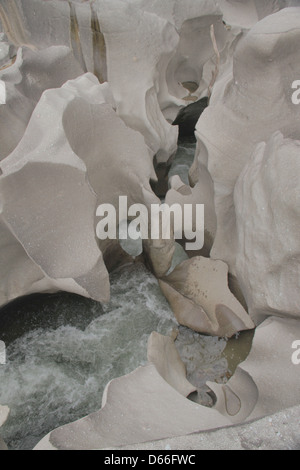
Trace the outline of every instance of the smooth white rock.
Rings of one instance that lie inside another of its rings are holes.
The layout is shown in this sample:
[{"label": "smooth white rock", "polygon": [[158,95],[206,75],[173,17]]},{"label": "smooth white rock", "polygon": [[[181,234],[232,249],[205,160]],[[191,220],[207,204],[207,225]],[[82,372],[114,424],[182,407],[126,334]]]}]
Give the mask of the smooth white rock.
[{"label": "smooth white rock", "polygon": [[255,25],[239,43],[234,55],[233,70],[233,79],[229,79],[222,96],[217,102],[213,102],[202,114],[197,124],[196,135],[200,149],[198,157],[199,164],[205,164],[212,178],[214,186],[214,200],[217,219],[217,230],[211,256],[226,261],[231,272],[235,274],[235,265],[237,245],[236,217],[233,198],[234,187],[237,179],[258,143],[268,140],[276,130],[280,130],[285,137],[299,139],[299,129],[300,107],[292,104],[292,83],[300,74],[299,49],[294,46],[300,36],[300,8],[288,8],[267,17]]},{"label": "smooth white rock", "polygon": [[5,106],[1,104],[1,94],[0,97],[0,138],[1,142],[0,151],[0,160],[10,154],[15,148],[20,141],[25,131],[32,113],[42,94],[45,90],[62,86],[67,80],[75,78],[82,74],[82,70],[78,64],[69,48],[62,46],[55,46],[39,51],[33,51],[27,47],[19,48],[15,63],[9,67],[0,71],[0,85],[3,91],[4,85],[6,95]]},{"label": "smooth white rock", "polygon": [[299,180],[300,168],[300,140],[284,139],[281,133],[277,131],[268,142],[259,144],[238,178],[234,193],[234,199],[237,222],[237,229],[238,239],[236,259],[236,271],[252,317],[258,322],[266,315],[300,317],[300,294],[299,290],[300,278],[300,184]]}]

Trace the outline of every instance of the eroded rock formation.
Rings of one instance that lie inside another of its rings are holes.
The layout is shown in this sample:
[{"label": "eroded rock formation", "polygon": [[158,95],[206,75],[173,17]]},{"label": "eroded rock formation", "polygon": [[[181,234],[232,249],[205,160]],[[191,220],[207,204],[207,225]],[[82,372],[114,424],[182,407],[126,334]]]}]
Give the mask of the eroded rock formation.
[{"label": "eroded rock formation", "polygon": [[[107,84],[100,85],[97,79],[91,74],[87,74],[65,84],[61,89],[50,90],[44,93],[32,116],[23,138],[15,151],[1,162],[2,175],[0,179],[2,205],[1,210],[2,264],[2,289],[1,304],[21,295],[39,291],[66,290],[101,301],[109,299],[109,286],[108,275],[97,240],[95,226],[97,206],[101,203],[110,203],[118,207],[118,195],[129,194],[129,204],[145,201],[143,190],[156,200],[150,189],[149,182],[153,169],[149,152],[141,135],[125,126],[112,107],[112,98]],[[113,127],[120,140],[113,139],[110,132]],[[109,241],[103,241],[101,246],[103,253],[108,247]],[[49,128],[49,120],[56,124]],[[3,248],[9,244],[10,250]]]},{"label": "eroded rock formation", "polygon": [[236,216],[233,198],[234,188],[238,177],[254,151],[257,144],[268,141],[274,132],[280,130],[285,137],[299,140],[299,118],[300,108],[292,103],[292,84],[300,72],[299,68],[298,51],[294,46],[300,33],[299,26],[300,13],[298,8],[288,8],[265,18],[256,24],[238,44],[233,60],[233,80],[230,76],[222,96],[208,108],[204,112],[197,125],[196,134],[200,147],[197,162],[206,166],[212,178],[214,191],[213,195],[217,219],[217,230],[211,256],[226,261],[229,265],[231,273],[236,271],[235,263],[237,244]]},{"label": "eroded rock formation", "polygon": [[0,159],[2,159],[10,154],[15,148],[23,136],[27,127],[30,117],[42,94],[45,90],[62,86],[66,81],[80,76],[83,72],[81,68],[68,47],[62,46],[52,47],[52,46],[41,51],[34,51],[27,47],[19,47],[14,64],[6,68],[0,69],[0,82],[3,87],[3,93],[5,96],[4,104],[0,104],[0,118],[1,122],[0,131],[1,146],[0,151]]},{"label": "eroded rock formation", "polygon": [[174,312],[179,323],[196,331],[212,335],[223,337],[230,337],[239,331],[254,328],[254,325],[247,313],[228,288],[228,268],[224,262],[201,257],[193,257],[191,260],[184,261],[180,264],[167,276],[160,279],[160,285]]},{"label": "eroded rock formation", "polygon": [[181,394],[186,397],[196,390],[196,387],[189,382],[186,377],[186,368],[180,357],[175,345],[174,341],[176,338],[176,332],[173,338],[166,336],[164,336],[154,331],[150,336],[148,342],[148,347],[147,356],[149,362],[155,365],[156,369],[159,373],[166,381],[170,385]]},{"label": "eroded rock formation", "polygon": [[[156,178],[153,163],[169,165],[176,148],[178,130],[171,124],[180,109],[187,103],[206,96],[214,75],[212,97],[196,126],[197,147],[187,186],[175,175],[166,196],[167,204],[205,204],[206,233],[204,257],[194,256],[174,267],[175,240],[144,240],[144,252],[179,322],[201,332],[228,337],[258,324],[250,355],[226,385],[209,384],[216,397],[214,409],[207,409],[185,399],[192,389],[186,380],[184,365],[175,350],[173,340],[152,335],[149,344],[150,364],[109,383],[104,394],[102,410],[52,432],[36,448],[81,449],[98,449],[193,433],[253,420],[297,404],[299,399],[299,376],[291,359],[291,344],[300,337],[299,322],[299,132],[300,106],[292,102],[293,83],[300,78],[299,44],[300,34],[300,9],[292,6],[298,2],[281,0],[247,1],[193,1],[98,0],[94,2],[25,0],[1,0],[0,97],[0,306],[18,296],[32,292],[66,290],[102,301],[109,298],[108,264],[113,267],[121,249],[116,240],[98,240],[96,236],[96,207],[106,202],[117,208],[119,196],[127,195],[129,204],[140,203],[147,207],[160,202],[151,189],[150,180]],[[250,316],[228,288],[228,270],[245,297]]]},{"label": "eroded rock formation", "polygon": [[258,145],[238,178],[234,192],[234,198],[237,226],[236,272],[249,307],[252,318],[258,323],[267,315],[276,315],[282,317],[299,318],[299,306],[300,298],[299,294],[300,274],[299,264],[300,246],[299,236],[300,224],[299,202],[300,196],[300,187],[299,183],[300,165],[299,155],[300,141],[282,137],[281,133],[277,131],[267,142]]}]

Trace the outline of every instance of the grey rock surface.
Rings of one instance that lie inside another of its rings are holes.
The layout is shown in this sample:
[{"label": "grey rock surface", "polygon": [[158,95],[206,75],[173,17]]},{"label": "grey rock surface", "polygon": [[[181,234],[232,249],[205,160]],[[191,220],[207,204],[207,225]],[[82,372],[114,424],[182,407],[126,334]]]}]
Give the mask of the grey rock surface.
[{"label": "grey rock surface", "polygon": [[210,450],[250,450],[254,451],[259,450],[300,450],[300,427],[299,423],[300,407],[296,406],[267,417],[245,424],[238,425],[212,431],[193,434],[128,446],[124,446],[111,449],[123,451],[128,450],[145,450],[150,451],[159,450],[166,451],[187,450],[191,451]]},{"label": "grey rock surface", "polygon": [[[1,162],[0,188],[2,200],[1,212],[2,270],[2,304],[18,296],[32,292],[65,290],[103,301],[109,299],[109,284],[107,271],[101,254],[109,247],[107,241],[100,243],[96,236],[96,208],[101,203],[110,203],[117,207],[119,195],[129,194],[128,204],[145,201],[145,193],[150,200],[158,202],[148,183],[153,171],[150,154],[141,135],[127,127],[116,114],[112,106],[113,100],[106,84],[100,85],[95,75],[86,74],[73,81],[69,81],[62,88],[45,91],[36,107],[22,139],[16,150]],[[116,131],[120,139],[113,138]],[[10,251],[3,248],[10,244]],[[52,128],[48,122],[56,123]]]},{"label": "grey rock surface", "polygon": [[[211,256],[217,259],[221,259],[228,263],[231,272],[235,273],[235,261],[237,245],[236,216],[234,207],[233,194],[237,179],[258,143],[268,141],[274,132],[280,130],[285,138],[299,139],[299,129],[298,124],[300,108],[292,103],[292,84],[299,74],[298,50],[293,47],[296,36],[300,33],[299,24],[300,8],[287,8],[258,22],[238,44],[234,55],[233,68],[233,78],[229,77],[222,98],[205,110],[197,124],[196,134],[199,144],[198,163],[206,166],[212,178],[214,186],[213,195],[217,219],[217,230]],[[293,65],[287,67],[287,62]]]},{"label": "grey rock surface", "polygon": [[34,51],[27,47],[22,47],[18,49],[16,60],[14,64],[7,68],[0,70],[0,80],[5,90],[6,97],[4,105],[0,103],[0,137],[1,141],[0,154],[0,160],[9,155],[15,148],[23,136],[33,111],[44,91],[51,88],[56,88],[62,86],[66,81],[77,77],[83,73],[81,68],[75,59],[70,49],[65,46],[52,46],[41,51]]},{"label": "grey rock surface", "polygon": [[181,263],[168,275],[159,280],[160,285],[163,292],[171,305],[177,319],[180,324],[202,333],[223,337],[231,337],[239,331],[254,328],[254,324],[243,307],[229,290],[228,285],[228,268],[226,264],[221,261],[213,260],[202,257],[194,257]]}]

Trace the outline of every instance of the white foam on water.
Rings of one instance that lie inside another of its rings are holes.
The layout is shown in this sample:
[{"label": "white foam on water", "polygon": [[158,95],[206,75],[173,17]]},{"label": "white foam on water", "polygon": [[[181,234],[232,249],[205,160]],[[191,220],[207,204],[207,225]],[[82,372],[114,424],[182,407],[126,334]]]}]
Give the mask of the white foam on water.
[{"label": "white foam on water", "polygon": [[1,430],[1,434],[12,449],[31,449],[46,434],[52,429],[64,423],[71,422],[92,412],[100,409],[103,390],[106,384],[112,379],[130,372],[147,361],[147,343],[149,335],[155,330],[167,335],[177,323],[167,302],[161,293],[156,279],[140,264],[112,276],[111,302],[103,307],[105,313],[96,318],[83,330],[68,325],[57,328],[37,329],[31,331],[9,345],[7,349],[7,364],[0,367],[0,403],[10,406],[11,412],[10,418]]},{"label": "white foam on water", "polygon": [[[112,275],[111,280],[111,300],[106,306],[84,299],[82,306],[82,315],[86,315],[89,319],[85,328],[78,317],[78,326],[64,324],[59,326],[55,323],[44,328],[35,328],[26,332],[7,346],[7,365],[0,365],[0,404],[9,406],[11,410],[9,418],[1,429],[1,435],[8,444],[10,449],[31,449],[49,432],[59,426],[76,420],[100,409],[103,391],[107,383],[112,379],[128,373],[147,362],[147,342],[152,330],[167,335],[178,326],[170,306],[160,290],[156,278],[141,264],[134,264]],[[226,343],[215,338],[203,336],[181,327],[176,346],[187,366],[188,378],[198,387],[205,383],[205,378],[213,380],[226,371],[226,361],[220,358]],[[69,323],[70,315],[69,309],[74,307],[74,299],[73,304],[65,303],[56,304]],[[50,313],[48,307],[44,305],[41,315]]]},{"label": "white foam on water", "polygon": [[205,385],[207,381],[216,381],[223,383],[227,381],[226,376],[228,368],[228,363],[223,353],[227,344],[227,340],[223,338],[207,336],[199,334],[185,327],[180,327],[180,335],[179,335],[176,342],[176,347],[183,361],[186,365],[187,371],[187,378],[199,389],[206,386]]}]

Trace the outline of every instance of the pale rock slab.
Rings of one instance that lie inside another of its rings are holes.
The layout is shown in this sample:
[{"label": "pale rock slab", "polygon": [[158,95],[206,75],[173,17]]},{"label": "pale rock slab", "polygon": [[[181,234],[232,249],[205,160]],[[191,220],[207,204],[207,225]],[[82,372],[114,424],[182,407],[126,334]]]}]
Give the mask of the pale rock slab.
[{"label": "pale rock slab", "polygon": [[234,200],[237,224],[237,242],[236,265],[237,275],[247,302],[251,316],[257,324],[267,315],[273,315],[295,317],[300,317],[300,295],[299,291],[300,277],[300,243],[299,239],[300,225],[300,185],[299,181],[300,167],[300,141],[284,138],[281,132],[276,132],[267,142],[258,145],[238,178],[234,193]]},{"label": "pale rock slab", "polygon": [[230,423],[229,419],[222,416],[219,412],[196,404],[188,400],[175,390],[159,375],[154,365],[150,365],[139,368],[127,375],[113,380],[108,384],[103,396],[103,401],[101,410],[73,423],[61,427],[53,431],[38,443],[34,450],[81,450],[104,449],[162,438],[187,434],[206,429],[214,429],[219,426],[226,426]]},{"label": "pale rock slab", "polygon": [[239,365],[235,373],[225,386],[209,382],[207,384],[218,398],[214,408],[231,420],[233,424],[255,420],[278,412],[282,410],[299,404],[300,384],[300,379],[297,367],[292,361],[292,343],[300,337],[300,325],[298,320],[284,318],[269,317],[256,329],[251,351],[247,359]]},{"label": "pale rock slab", "polygon": [[[50,162],[26,162],[23,168],[11,173],[5,173],[1,178],[2,207],[1,216],[3,222],[8,230],[23,247],[28,257],[39,267],[46,278],[51,278],[48,283],[40,285],[41,290],[53,290],[56,284],[57,290],[65,290],[101,300],[109,299],[109,288],[108,275],[95,239],[93,231],[96,200],[86,183],[85,171],[67,164],[56,167]],[[5,266],[4,275],[4,283],[14,283],[19,277],[15,275],[16,263],[19,267],[22,260],[18,258],[13,265]],[[11,290],[3,292],[1,303],[11,300]],[[31,290],[34,286],[36,292],[39,278],[35,278]],[[20,287],[13,284],[13,296]],[[26,278],[24,270],[25,264],[21,264],[22,274]],[[53,187],[59,188],[53,196]],[[27,288],[25,292],[19,292],[19,295],[28,293]],[[77,212],[74,218],[74,204]],[[6,253],[3,246],[1,253]],[[25,263],[29,261],[25,258]],[[31,280],[26,279],[26,283]],[[34,271],[33,267],[30,272]]]},{"label": "pale rock slab", "polygon": [[[116,104],[118,114],[128,126],[140,132],[144,137],[146,143],[156,157],[158,162],[165,162],[175,153],[178,131],[165,120],[156,97],[159,93],[162,79],[165,70],[179,39],[174,27],[164,19],[154,14],[142,11],[127,3],[114,1],[113,3],[104,1],[100,3],[104,5],[101,22],[107,50],[107,61],[108,79]],[[120,49],[120,43],[126,44],[125,48]]]},{"label": "pale rock slab", "polygon": [[[113,109],[115,106],[109,85],[106,83],[101,85],[101,93],[106,92],[105,100],[112,105],[103,104],[100,108],[74,100],[65,111],[63,122],[66,135],[68,142],[73,150],[86,164],[89,181],[97,196],[98,204],[105,203],[111,204],[116,210],[117,220],[121,223],[127,223],[127,211],[124,215],[119,212],[119,196],[127,196],[127,209],[134,204],[144,204],[151,214],[151,204],[161,204],[159,200],[152,191],[149,180],[156,178],[152,162],[153,154],[146,145],[142,135],[129,127],[119,118]],[[147,239],[143,240],[144,250],[153,272],[159,277],[165,274],[170,267],[174,250],[174,241],[172,237],[170,240],[153,240]],[[112,258],[111,247],[115,252],[118,248],[112,240],[104,240],[99,243],[107,264],[111,262],[108,258]],[[99,98],[100,96],[99,86],[95,85]],[[90,99],[94,99],[93,92]],[[100,160],[103,166],[99,166]]]},{"label": "pale rock slab", "polygon": [[242,451],[247,450],[276,450],[299,450],[300,430],[299,418],[300,406],[297,406],[281,411],[271,416],[265,417],[250,423],[241,424],[216,430],[160,440],[116,448],[109,450],[119,450],[123,452],[130,450],[147,450],[150,452],[168,450],[176,451],[191,450],[196,451],[211,450],[215,451],[226,450],[238,450]]},{"label": "pale rock slab", "polygon": [[[146,145],[141,134],[127,127],[114,110],[114,101],[108,83],[100,84],[95,76],[89,73],[68,82],[60,89],[46,90],[35,109],[24,136],[14,152],[1,162],[2,175],[0,181],[2,200],[1,206],[3,230],[1,235],[3,245],[10,243],[11,249],[1,251],[4,263],[1,304],[25,293],[59,290],[74,292],[101,301],[108,300],[109,292],[108,273],[102,258],[111,258],[116,251],[121,254],[117,240],[97,240],[96,235],[96,208],[103,203],[109,203],[115,208],[118,220],[127,222],[127,210],[124,215],[119,213],[119,196],[128,195],[128,206],[138,202],[149,207],[160,202],[151,189],[149,180],[155,177],[152,161],[153,156]],[[170,268],[174,247],[174,240],[158,240],[155,246],[155,255],[149,255],[155,271],[162,275]],[[29,276],[23,275],[26,265]],[[49,127],[49,122],[54,122],[54,126]]]},{"label": "pale rock slab", "polygon": [[[165,119],[160,109],[171,104],[180,105],[169,93],[165,76],[168,64],[179,38],[173,25],[157,14],[144,11],[139,5],[117,0],[100,0],[85,3],[52,0],[45,2],[38,0],[29,0],[25,3],[19,0],[4,0],[0,10],[0,18],[11,42],[17,46],[23,45],[40,50],[53,45],[62,45],[70,47],[82,71],[94,73],[101,82],[109,80],[119,114],[129,126],[141,132],[152,151],[156,153],[159,161],[166,161],[176,151],[177,131]],[[120,44],[127,45],[120,49]]]},{"label": "pale rock slab", "polygon": [[[222,21],[222,12],[217,2],[208,0],[197,2],[193,0],[186,0],[183,4],[182,0],[170,0],[149,2],[145,0],[131,0],[132,4],[157,15],[165,19],[174,26],[179,37],[179,42],[166,70],[166,79],[167,87],[162,86],[158,94],[158,100],[164,116],[171,122],[175,119],[178,110],[178,106],[182,107],[187,102],[182,100],[194,100],[207,93],[207,89],[211,79],[211,72],[215,69],[214,59],[215,53],[210,36],[210,28],[213,23],[218,47],[221,52],[221,61],[222,65],[228,62],[228,49],[235,37],[235,33],[225,29]],[[185,83],[195,83],[197,89],[192,95],[187,93]]]},{"label": "pale rock slab", "polygon": [[[222,14],[215,2],[198,2],[202,9],[197,15],[182,22],[180,33],[180,41],[175,54],[168,67],[167,76],[170,92],[179,98],[183,98],[187,96],[187,92],[183,87],[178,85],[178,83],[193,82],[198,85],[197,91],[191,95],[197,98],[207,95],[208,87],[211,80],[211,74],[215,67],[214,61],[215,57],[215,53],[210,34],[211,25],[214,25],[214,32],[218,48],[220,52],[222,56],[222,61],[227,61],[227,44],[233,40],[233,34],[225,28],[222,21]],[[221,53],[224,51],[225,55]]]},{"label": "pale rock slab", "polygon": [[[53,45],[67,45],[72,51],[75,59],[83,72],[92,71],[101,82],[109,80],[114,96],[119,114],[129,126],[140,131],[144,136],[147,144],[156,155],[158,162],[166,162],[175,150],[177,137],[176,128],[172,128],[169,122],[173,121],[188,92],[180,83],[186,81],[194,81],[198,83],[197,97],[206,92],[215,66],[214,61],[215,54],[209,32],[210,25],[214,24],[216,38],[221,55],[222,67],[228,63],[229,50],[236,37],[236,33],[226,29],[222,22],[222,12],[216,3],[207,0],[202,3],[191,0],[183,5],[179,0],[166,0],[162,5],[157,2],[151,3],[140,0],[132,0],[127,2],[100,0],[82,3],[52,0],[45,2],[38,0],[29,0],[25,3],[20,0],[4,0],[0,9],[0,15],[3,26],[10,40],[16,47],[26,45],[31,48],[42,50]],[[119,43],[126,44],[120,53]],[[201,44],[201,53],[199,56],[199,44]]]},{"label": "pale rock slab", "polygon": [[0,274],[1,280],[0,299],[1,305],[2,305],[13,299],[26,294],[42,291],[47,286],[44,286],[45,276],[41,269],[31,260],[23,247],[11,232],[3,220],[0,220],[0,242],[1,250],[0,255],[1,263]]},{"label": "pale rock slab", "polygon": [[214,185],[214,198],[217,221],[217,230],[211,256],[216,259],[223,259],[229,266],[230,272],[235,273],[236,269],[235,265],[237,246],[236,218],[233,197],[234,189],[237,179],[258,143],[268,140],[275,131],[280,130],[285,137],[299,139],[299,129],[300,107],[292,104],[292,83],[300,74],[299,50],[294,46],[300,36],[300,8],[287,8],[258,22],[238,44],[234,55],[233,70],[233,79],[228,81],[221,99],[209,106],[201,116],[196,128],[196,137],[202,149],[198,158],[199,163],[206,164]]},{"label": "pale rock slab", "polygon": [[266,16],[277,12],[284,7],[287,2],[279,0],[218,0],[219,5],[223,13],[223,18],[226,23],[231,26],[237,26],[244,29],[249,29]]},{"label": "pale rock slab", "polygon": [[[69,145],[64,133],[63,121],[64,113],[69,101],[76,98],[74,83],[64,89],[45,92],[32,117],[24,137],[15,152],[2,161],[1,170],[1,230],[3,266],[1,304],[25,293],[48,290],[66,290],[101,300],[109,299],[108,275],[95,237],[94,224],[97,198],[86,180],[86,167]],[[80,83],[82,96],[88,102],[106,101],[99,91],[100,86],[95,76],[81,78],[77,85],[77,97],[80,97]],[[49,119],[57,124],[52,129],[48,127]],[[74,218],[74,206],[77,211]],[[52,191],[57,186],[57,192]],[[8,244],[10,249],[4,249]],[[96,91],[97,97],[92,93]]]},{"label": "pale rock slab", "polygon": [[162,278],[159,282],[162,290],[169,302],[179,323],[201,333],[224,337],[225,336],[230,337],[239,331],[254,328],[254,325],[249,316],[242,306],[229,290],[228,285],[228,267],[224,262],[201,257],[194,257],[191,259],[183,262],[174,269],[171,274]]},{"label": "pale rock slab", "polygon": [[[159,72],[159,78],[160,82],[157,97],[162,113],[168,122],[173,122],[179,110],[189,101],[194,101],[207,94],[209,84],[211,80],[211,75],[215,68],[215,54],[210,35],[210,26],[214,25],[215,36],[221,55],[220,68],[218,78],[224,75],[225,71],[232,69],[232,53],[240,36],[241,30],[238,28],[232,29],[225,28],[222,22],[222,12],[216,2],[208,0],[197,2],[193,0],[186,0],[183,4],[182,0],[166,0],[162,3],[157,0],[150,2],[144,0],[130,0],[130,5],[156,15],[173,25],[179,38],[179,42],[170,59],[165,70],[160,65]],[[189,84],[196,88],[192,93],[189,89]],[[199,47],[202,52],[199,54]]]},{"label": "pale rock slab", "polygon": [[51,46],[65,46],[71,49],[77,62],[83,72],[93,72],[101,82],[107,80],[106,59],[105,43],[100,24],[97,10],[93,2],[84,2],[53,0],[46,1],[40,0],[28,0],[24,2],[20,0],[3,0],[0,6],[0,20],[11,43],[18,47],[25,45],[33,49],[43,50]]},{"label": "pale rock slab", "polygon": [[153,331],[148,340],[147,357],[149,362],[155,365],[156,369],[163,379],[183,396],[186,397],[196,390],[196,387],[189,382],[186,377],[186,367],[182,361],[174,343],[174,339],[171,337],[162,335]]},{"label": "pale rock slab", "polygon": [[75,78],[82,74],[82,70],[75,59],[69,48],[62,46],[54,46],[40,51],[33,51],[26,47],[19,48],[15,63],[9,67],[2,70],[0,68],[0,85],[1,89],[0,94],[5,96],[5,100],[0,100],[0,138],[1,142],[0,153],[0,160],[10,154],[15,148],[23,136],[33,111],[43,92],[47,89],[59,87],[63,85],[67,80]]},{"label": "pale rock slab", "polygon": [[143,249],[150,269],[158,279],[159,278],[163,277],[168,271],[171,267],[173,258],[175,251],[175,243],[174,238],[175,237],[171,236],[170,240],[161,238],[157,240],[147,239],[143,240]]}]

